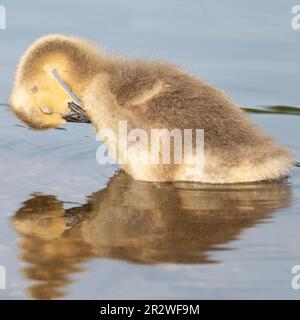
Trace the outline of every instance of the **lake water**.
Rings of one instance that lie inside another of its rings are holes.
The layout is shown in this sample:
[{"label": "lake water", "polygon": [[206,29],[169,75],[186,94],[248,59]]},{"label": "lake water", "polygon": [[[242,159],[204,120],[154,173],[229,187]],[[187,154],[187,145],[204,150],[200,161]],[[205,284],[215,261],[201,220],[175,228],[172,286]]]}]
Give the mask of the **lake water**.
[{"label": "lake water", "polygon": [[30,0],[17,4],[0,0],[7,10],[7,29],[0,31],[0,223],[0,264],[6,268],[7,290],[0,290],[0,299],[40,299],[44,298],[89,299],[188,298],[192,299],[229,298],[300,298],[300,291],[292,288],[292,267],[300,263],[300,168],[295,165],[288,180],[277,184],[255,184],[220,186],[181,183],[174,185],[137,182],[118,170],[117,166],[99,166],[96,161],[96,150],[99,145],[91,126],[84,124],[69,124],[62,128],[45,132],[31,131],[11,113],[7,104],[11,85],[18,58],[29,44],[41,35],[57,32],[83,36],[98,43],[107,51],[135,58],[161,59],[176,63],[224,90],[229,96],[248,111],[256,124],[295,152],[295,162],[300,161],[300,90],[300,32],[291,28],[291,11],[294,1],[228,1],[204,1],[178,0],[138,2],[85,0],[83,8],[82,1],[45,1],[40,3]]}]

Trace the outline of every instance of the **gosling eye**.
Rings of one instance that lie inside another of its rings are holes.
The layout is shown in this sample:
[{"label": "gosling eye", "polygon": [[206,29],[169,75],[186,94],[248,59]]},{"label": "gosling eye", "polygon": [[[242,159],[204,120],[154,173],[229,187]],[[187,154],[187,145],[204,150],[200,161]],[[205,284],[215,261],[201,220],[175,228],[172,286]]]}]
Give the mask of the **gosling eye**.
[{"label": "gosling eye", "polygon": [[33,86],[31,89],[31,92],[34,93],[38,92],[38,87],[37,86]]},{"label": "gosling eye", "polygon": [[47,106],[45,106],[41,108],[41,111],[46,114],[53,114],[53,110],[49,107]]},{"label": "gosling eye", "polygon": [[41,220],[38,222],[38,226],[39,225],[43,227],[47,227],[51,224],[53,219],[51,218],[45,218]]}]

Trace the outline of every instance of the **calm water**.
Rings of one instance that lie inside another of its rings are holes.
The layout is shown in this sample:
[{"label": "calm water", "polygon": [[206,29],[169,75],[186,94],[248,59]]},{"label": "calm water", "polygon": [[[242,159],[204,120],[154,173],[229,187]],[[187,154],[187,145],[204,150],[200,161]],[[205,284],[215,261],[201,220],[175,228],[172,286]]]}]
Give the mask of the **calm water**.
[{"label": "calm water", "polygon": [[109,2],[86,0],[84,8],[80,1],[51,1],[42,4],[29,0],[17,5],[7,1],[0,1],[7,8],[7,30],[0,32],[0,232],[0,264],[7,268],[7,290],[0,290],[0,299],[82,298],[89,299],[122,298],[136,299],[141,298],[300,298],[300,292],[291,288],[291,267],[300,263],[300,168],[295,166],[287,180],[278,184],[258,184],[219,186],[184,183],[173,185],[136,182],[113,166],[99,166],[95,158],[98,145],[93,129],[89,125],[73,124],[52,131],[40,132],[29,130],[8,110],[7,101],[17,60],[28,44],[41,35],[52,32],[62,32],[84,36],[101,44],[107,50],[137,58],[159,58],[177,63],[221,88],[249,112],[254,122],[295,152],[295,161],[300,161],[300,113],[299,102],[300,64],[300,31],[293,31],[290,26],[292,1],[252,1],[247,4],[239,1],[195,1],[156,1],[146,2],[113,0]]}]

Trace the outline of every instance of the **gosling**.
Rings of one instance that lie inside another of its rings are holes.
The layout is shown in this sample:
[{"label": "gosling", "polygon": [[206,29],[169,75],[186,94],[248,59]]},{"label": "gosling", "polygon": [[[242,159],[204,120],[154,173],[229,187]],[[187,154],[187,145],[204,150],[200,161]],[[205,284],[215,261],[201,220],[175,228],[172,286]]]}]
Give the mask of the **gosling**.
[{"label": "gosling", "polygon": [[[172,65],[149,61],[130,61],[104,54],[94,45],[82,39],[60,35],[49,35],[38,40],[26,51],[19,64],[10,100],[12,109],[18,117],[34,129],[48,129],[62,125],[67,121],[86,121],[86,117],[76,113],[80,108],[70,108],[70,95],[62,86],[55,74],[66,84],[79,100],[82,108],[98,132],[107,128],[117,131],[119,122],[126,121],[129,129],[142,128],[149,132],[152,128],[177,129],[204,129],[204,165],[177,164],[173,161],[169,164],[140,164],[134,161],[121,164],[122,168],[136,180],[163,182],[186,181],[220,184],[279,180],[287,175],[291,166],[291,153],[257,128],[243,111],[216,88]],[[110,151],[112,147],[110,142],[106,141]],[[147,147],[143,152],[150,153]]]}]

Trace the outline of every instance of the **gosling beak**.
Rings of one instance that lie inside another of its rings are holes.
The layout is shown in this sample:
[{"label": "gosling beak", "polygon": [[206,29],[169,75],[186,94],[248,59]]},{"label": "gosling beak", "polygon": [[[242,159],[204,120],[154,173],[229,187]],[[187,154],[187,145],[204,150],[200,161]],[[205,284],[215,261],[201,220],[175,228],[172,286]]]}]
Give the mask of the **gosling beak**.
[{"label": "gosling beak", "polygon": [[92,123],[91,122],[86,112],[78,105],[73,102],[69,102],[68,104],[69,112],[63,116],[64,119],[69,122],[90,123]]}]

